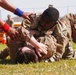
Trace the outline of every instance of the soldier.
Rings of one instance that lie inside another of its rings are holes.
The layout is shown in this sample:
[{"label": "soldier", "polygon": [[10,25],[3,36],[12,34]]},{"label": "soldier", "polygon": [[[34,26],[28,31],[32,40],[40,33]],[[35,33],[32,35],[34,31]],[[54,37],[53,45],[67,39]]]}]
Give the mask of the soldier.
[{"label": "soldier", "polygon": [[[23,38],[24,33],[26,33],[26,32],[25,28],[22,27],[18,28],[18,31],[20,35],[19,38],[20,36],[20,40],[17,42],[16,40],[15,42],[13,41],[8,37],[7,38],[7,44],[8,48],[5,48],[2,52],[1,50],[0,57],[2,59],[3,59],[7,57],[9,54],[11,59],[13,62],[20,62],[18,63],[26,62],[24,63],[35,62],[40,61],[48,58],[52,56],[55,51],[56,53],[56,45],[59,45],[57,44],[56,43],[56,39],[51,35],[48,35],[51,34],[51,33],[48,34],[48,32],[46,32],[46,36],[42,37],[40,37],[37,39],[40,43],[46,44],[48,46],[47,51],[48,49],[48,53],[46,55],[42,53],[41,52],[42,57],[39,56],[37,52],[35,47],[33,47],[29,44],[27,44],[29,43],[25,41],[26,37],[25,38],[26,34]],[[26,26],[30,24],[27,20],[26,24],[27,22]],[[29,47],[31,48],[26,48],[25,46]],[[40,36],[41,36],[44,34],[42,33]],[[46,40],[44,41],[42,43],[42,40]],[[43,44],[39,44],[41,45]]]},{"label": "soldier", "polygon": [[[47,54],[46,55],[42,53],[41,53],[42,57],[39,57],[39,55],[37,54],[35,47],[33,47],[29,44],[25,45],[22,40],[22,43],[19,45],[17,43],[12,43],[12,42],[10,42],[10,40],[8,38],[7,45],[8,45],[8,48],[6,48],[0,52],[0,59],[5,59],[9,55],[12,61],[13,61],[13,63],[17,63],[18,62],[18,63],[22,63],[25,62],[27,64],[31,62],[38,62],[38,61],[46,60],[46,59],[50,58],[56,50],[56,47],[57,47],[56,45],[58,45],[58,44],[56,44],[56,39],[53,36],[48,37],[48,38],[46,37],[44,38],[43,37],[40,37],[40,40],[42,38],[42,41],[44,39],[47,38],[44,43],[49,47],[47,48]],[[48,40],[47,39],[48,39]],[[51,45],[50,45],[51,44]],[[30,46],[29,45],[30,45]],[[27,46],[27,47],[26,47]]]},{"label": "soldier", "polygon": [[[40,60],[45,59],[45,61],[47,60],[52,62],[54,61],[58,61],[60,59],[74,59],[75,57],[75,52],[72,47],[70,41],[71,43],[71,37],[70,39],[71,35],[70,37],[68,30],[70,28],[67,28],[68,24],[66,26],[66,24],[62,19],[58,19],[59,17],[59,12],[56,8],[52,7],[48,8],[41,14],[42,15],[36,16],[36,14],[29,17],[31,17],[31,22],[27,21],[26,19],[22,22],[22,26],[26,28],[24,29],[28,29],[31,33],[38,41],[47,45],[48,46],[47,51],[49,52],[50,50],[50,56],[46,58],[45,56],[47,55],[44,55],[41,53],[43,57],[44,58],[39,57]],[[56,38],[58,44],[62,45],[61,46],[57,46],[57,48],[54,46],[57,44],[53,43],[52,45],[51,40],[52,35],[55,39]],[[29,45],[30,45],[28,42],[26,43]],[[31,54],[30,51],[29,53]],[[21,54],[20,52],[19,54]]]},{"label": "soldier", "polygon": [[[74,43],[75,41],[76,43],[75,39],[76,41],[75,36],[75,21],[74,23],[75,19],[75,15],[74,14],[70,14],[65,16],[61,18],[59,18],[59,12],[57,10],[53,10],[56,8],[53,7],[49,7],[51,8],[47,8],[41,15],[37,16],[36,15],[34,16],[32,17],[34,18],[30,17],[32,18],[32,22],[30,26],[27,26],[26,21],[25,19],[22,24],[22,25],[26,27],[25,28],[29,27],[29,29],[33,35],[34,35],[36,39],[38,39],[43,36],[44,38],[45,36],[43,35],[46,35],[46,33],[50,35],[53,35],[56,39],[58,44],[62,45],[62,47],[60,46],[57,47],[56,53],[52,54],[54,55],[47,60],[52,61],[56,61],[60,59],[76,59],[76,51],[74,50],[73,50],[71,42],[73,38]],[[44,40],[38,40],[43,42],[45,40],[43,39]],[[71,34],[72,32],[72,36],[71,38]],[[48,29],[48,33],[47,31]]]},{"label": "soldier", "polygon": [[14,21],[11,17],[11,15],[7,15],[8,20],[7,18],[6,23],[11,27],[13,27]]},{"label": "soldier", "polygon": [[64,59],[68,58],[72,59],[76,59],[76,51],[74,50],[73,50],[71,42],[74,41],[72,42],[76,43],[76,34],[75,36],[76,30],[76,26],[75,28],[76,24],[76,14],[68,13],[70,14],[67,14],[61,18],[60,17],[60,21],[64,23],[67,28],[67,36],[69,40],[69,42],[68,42],[64,53],[62,57]]},{"label": "soldier", "polygon": [[[38,56],[40,56],[41,57],[41,53],[44,54],[44,55],[47,54],[47,46],[41,43],[37,42],[37,40],[35,40],[35,38],[30,34],[30,32],[27,30],[25,28],[21,27],[16,30],[19,32],[19,40],[14,41],[10,37],[7,37],[7,46],[9,47],[3,50],[3,51],[1,51],[1,53],[0,53],[0,57],[2,59],[6,58],[7,56],[10,55],[10,57],[13,62],[17,62],[17,60],[19,60],[20,58],[18,59],[18,56],[17,56],[18,55],[17,52],[18,52],[18,50],[20,51],[20,50],[22,50],[25,45],[25,50],[26,52],[30,50],[33,51],[35,47],[35,50]],[[27,44],[27,42],[31,44],[29,47],[29,44]],[[33,57],[31,56],[32,58],[31,58],[32,60],[31,61],[33,60]],[[36,59],[34,58],[34,59]],[[24,50],[23,50],[24,51]],[[29,58],[29,57],[28,57]],[[35,61],[36,61],[36,60]]]},{"label": "soldier", "polygon": [[[45,60],[50,58],[52,61],[53,61],[51,57],[55,54],[56,54],[56,49],[57,45],[56,40],[54,36],[52,36],[52,34],[56,26],[57,25],[55,25],[59,17],[59,12],[56,8],[52,7],[48,8],[40,15],[41,14],[37,15],[36,14],[31,16],[31,24],[30,22],[28,23],[29,22],[25,19],[22,23],[22,26],[29,30],[31,33],[31,34],[35,35],[34,36],[37,40],[39,42],[46,44],[48,47],[47,51],[47,55],[43,56],[43,58],[39,58],[39,60],[41,60],[45,59]],[[61,48],[63,46],[57,46]],[[56,60],[60,60],[58,59],[61,57],[57,56],[60,57]]]},{"label": "soldier", "polygon": [[[32,35],[33,34],[40,43],[39,43],[41,47],[42,49],[42,50],[46,51],[46,50],[45,46],[43,45],[44,44],[48,46],[47,50],[48,50],[47,56],[43,55],[47,53],[45,52],[43,52],[40,50],[41,51],[40,54],[38,50],[35,50],[40,48],[36,47],[38,48],[35,48],[36,45],[34,47],[34,49],[36,53],[39,58],[39,60],[40,60],[51,57],[53,54],[54,53],[56,52],[56,40],[51,34],[52,32],[49,27],[45,28],[47,27],[44,28],[42,32],[41,33],[41,29],[40,26],[41,28],[40,24],[38,28],[36,26],[37,29],[32,28],[34,27],[33,24],[34,26],[34,22],[30,23],[32,22],[27,21],[26,24],[27,25],[24,25],[25,21],[24,20],[22,26],[24,27],[20,27],[23,29],[18,29],[18,31],[20,35],[19,38],[20,36],[20,40],[15,42],[10,39],[7,39],[7,45],[10,50],[9,51],[10,56],[12,60],[16,61],[19,60],[15,57],[18,57],[16,56],[20,54],[17,54],[17,52],[20,53],[18,52],[20,48],[23,49],[21,48],[25,46],[29,46],[29,44],[32,48],[34,46],[31,45],[30,45],[28,41],[30,40],[25,37],[26,36],[29,38],[30,38],[31,34],[30,36],[30,32],[29,34],[30,31]],[[56,17],[54,20],[54,18],[51,20],[57,21],[59,17],[59,13],[57,9],[53,8],[50,10],[57,11],[53,14],[57,16]],[[38,20],[34,17],[36,16],[32,16],[31,19],[33,21],[34,21],[32,17],[33,17],[36,19],[34,20]],[[3,53],[2,51],[0,55],[1,55],[1,57],[5,54],[1,54]],[[32,27],[31,31],[28,26],[30,26],[31,24],[31,29]],[[25,40],[29,40],[26,42],[25,44]],[[29,30],[29,32],[28,32],[27,30]],[[38,42],[34,43],[36,44]],[[41,46],[44,46],[45,47],[43,47]],[[27,24],[28,22],[29,24]],[[42,54],[42,58],[41,56]],[[52,29],[53,31],[53,28]],[[26,35],[25,34],[26,32]]]}]

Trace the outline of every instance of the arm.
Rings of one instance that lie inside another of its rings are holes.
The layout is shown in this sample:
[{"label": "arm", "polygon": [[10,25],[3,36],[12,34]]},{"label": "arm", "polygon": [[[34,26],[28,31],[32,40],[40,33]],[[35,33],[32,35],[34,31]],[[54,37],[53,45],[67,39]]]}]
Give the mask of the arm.
[{"label": "arm", "polygon": [[29,17],[32,13],[25,12],[25,13],[18,8],[17,8],[11,4],[8,0],[0,0],[0,6],[5,9],[17,15],[27,19],[31,19]]},{"label": "arm", "polygon": [[[30,20],[29,15],[30,17],[31,13],[25,12],[25,13],[19,9],[15,7],[10,3],[9,4],[8,0],[0,0],[0,6],[5,9],[19,16],[27,19]],[[5,32],[12,38],[15,40],[16,40],[18,32],[13,28],[9,27],[10,26],[1,20],[0,21],[0,28]]]},{"label": "arm", "polygon": [[30,32],[30,31],[26,29],[23,27],[21,28],[17,31],[21,30],[21,34],[19,35],[24,39],[25,43],[26,41],[30,43],[36,50],[37,54],[41,57],[41,53],[46,54],[47,54],[47,46],[43,44],[38,42]]},{"label": "arm", "polygon": [[1,20],[0,21],[0,29],[2,29],[5,33],[6,31],[6,35],[7,33],[15,42],[17,39],[18,32],[13,28],[12,28],[6,23]]},{"label": "arm", "polygon": [[57,51],[62,54],[65,52],[65,46],[66,48],[68,41],[69,43],[69,40],[67,36],[67,29],[64,23],[59,23],[57,26],[56,30],[55,28],[55,33],[58,45],[59,44],[63,46],[61,47],[57,47]]},{"label": "arm", "polygon": [[9,0],[0,0],[0,5],[1,7],[14,13],[16,9],[16,7],[15,7],[9,2],[7,1]]},{"label": "arm", "polygon": [[41,43],[37,42],[37,41],[33,36],[31,37],[29,42],[35,47],[37,54],[41,57],[43,56],[39,53],[47,54],[47,46]]}]

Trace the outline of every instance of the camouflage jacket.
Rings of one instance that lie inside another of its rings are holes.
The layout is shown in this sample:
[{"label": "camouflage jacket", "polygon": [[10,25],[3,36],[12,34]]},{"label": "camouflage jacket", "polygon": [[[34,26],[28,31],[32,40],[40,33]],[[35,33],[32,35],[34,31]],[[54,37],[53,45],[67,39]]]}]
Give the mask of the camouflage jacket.
[{"label": "camouflage jacket", "polygon": [[[61,18],[58,20],[53,28],[47,30],[43,30],[43,31],[38,28],[39,24],[39,22],[41,15],[37,16],[36,15],[31,17],[32,22],[29,21],[25,19],[24,21],[23,19],[22,26],[22,27],[18,29],[20,36],[19,34],[20,39],[18,41],[14,42],[11,40],[10,39],[10,43],[8,39],[7,41],[9,42],[7,44],[10,49],[11,47],[11,50],[10,55],[12,59],[15,59],[16,57],[16,55],[18,48],[23,47],[21,46],[27,45],[26,41],[30,41],[29,40],[31,37],[30,30],[34,30],[36,33],[34,35],[37,40],[43,43],[43,42],[46,43],[45,41],[39,40],[41,39],[46,40],[44,39],[48,40],[49,38],[49,42],[50,42],[51,36],[52,35],[56,38],[57,42],[57,43],[62,45],[62,47],[58,46],[57,48],[57,52],[62,53],[63,54],[65,50],[65,48],[67,45],[67,44],[71,39],[71,25],[69,20],[68,22],[68,18],[65,16]],[[48,44],[51,45],[53,43],[50,43]],[[49,45],[49,48],[51,47]],[[53,44],[55,46],[54,43]]]},{"label": "camouflage jacket", "polygon": [[32,23],[31,21],[28,27],[26,26],[27,24],[27,20],[26,19],[22,22],[22,26],[26,27],[24,28],[35,30],[36,32],[34,36],[36,37],[34,38],[37,38],[41,36],[48,35],[52,35],[57,39],[57,43],[62,45],[62,47],[58,47],[57,50],[59,53],[63,53],[66,46],[69,41],[69,39],[67,35],[68,35],[67,28],[64,22],[63,22],[59,19],[56,23],[54,27],[50,29],[46,30],[41,30],[38,28],[39,24],[39,22],[41,15],[37,16],[32,17]]},{"label": "camouflage jacket", "polygon": [[63,23],[64,22],[67,27],[68,35],[68,37],[71,39],[69,40],[74,40],[72,41],[76,43],[76,34],[75,36],[76,32],[76,14],[68,13],[70,14],[67,14],[60,19]]},{"label": "camouflage jacket", "polygon": [[[76,36],[75,33],[76,35],[76,14],[68,13],[70,14],[67,14],[64,16],[60,18],[59,19],[56,23],[54,28],[48,29],[50,30],[45,30],[43,31],[38,28],[39,24],[39,19],[40,21],[41,14],[36,16],[36,15],[32,17],[32,24],[30,21],[29,28],[35,30],[36,30],[36,34],[35,35],[34,34],[35,38],[41,36],[49,34],[50,36],[52,34],[56,39],[58,44],[61,44],[63,46],[61,47],[57,47],[57,50],[58,52],[63,54],[65,51],[66,45],[67,47],[68,42],[72,41],[73,40],[76,44],[76,38],[75,40]],[[26,26],[26,20],[22,21],[25,22],[21,25]]]},{"label": "camouflage jacket", "polygon": [[[30,39],[32,35],[30,34],[28,30],[27,31],[24,27],[20,27],[16,30],[19,32],[19,39],[17,41],[13,41],[10,37],[7,37],[7,42],[6,43],[8,47],[9,48],[10,48],[9,54],[11,59],[11,60],[15,61],[16,60],[17,52],[19,49],[20,48],[24,46],[25,46],[29,45],[27,43]],[[26,41],[27,41],[27,42],[26,43]]]}]

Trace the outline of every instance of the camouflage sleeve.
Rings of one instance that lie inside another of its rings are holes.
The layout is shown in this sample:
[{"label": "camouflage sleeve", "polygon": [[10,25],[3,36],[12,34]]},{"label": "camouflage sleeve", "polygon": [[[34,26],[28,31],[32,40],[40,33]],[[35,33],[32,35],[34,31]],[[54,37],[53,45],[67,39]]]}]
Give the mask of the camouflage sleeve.
[{"label": "camouflage sleeve", "polygon": [[57,40],[57,44],[58,43],[62,45],[62,47],[58,47],[57,50],[58,52],[63,53],[64,53],[65,49],[66,46],[69,41],[69,39],[67,37],[67,28],[65,24],[60,22],[59,21],[55,30],[55,36]]},{"label": "camouflage sleeve", "polygon": [[75,22],[71,25],[72,33],[72,39],[75,44],[76,42],[76,14],[73,14],[73,22]]},{"label": "camouflage sleeve", "polygon": [[22,26],[19,30],[19,33],[22,40],[26,42],[26,41],[29,42],[31,37],[33,36],[31,35],[30,31],[23,27]]}]

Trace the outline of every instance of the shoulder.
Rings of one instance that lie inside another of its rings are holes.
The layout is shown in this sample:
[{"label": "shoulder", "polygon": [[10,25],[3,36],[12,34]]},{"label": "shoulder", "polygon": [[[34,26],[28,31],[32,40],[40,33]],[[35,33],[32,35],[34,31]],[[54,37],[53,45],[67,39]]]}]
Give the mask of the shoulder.
[{"label": "shoulder", "polygon": [[30,19],[30,21],[26,19],[23,20],[21,24],[22,26],[26,28],[30,27],[31,29],[35,29],[37,27],[39,20],[41,16],[40,14],[34,14],[30,16],[31,21]]}]

